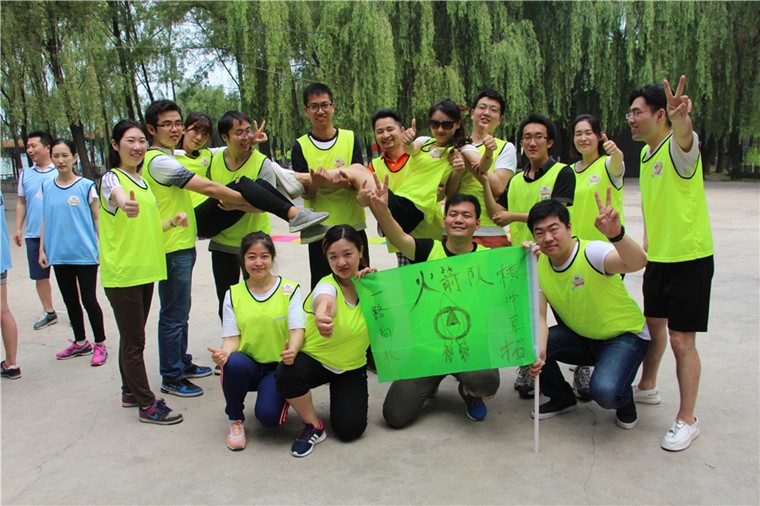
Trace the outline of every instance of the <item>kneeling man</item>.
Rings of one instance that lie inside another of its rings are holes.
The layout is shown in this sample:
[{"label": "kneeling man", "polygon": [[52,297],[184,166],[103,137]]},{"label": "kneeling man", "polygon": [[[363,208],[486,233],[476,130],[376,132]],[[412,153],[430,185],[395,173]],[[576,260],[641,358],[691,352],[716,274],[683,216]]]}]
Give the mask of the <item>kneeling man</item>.
[{"label": "kneeling man", "polygon": [[[541,374],[541,390],[550,400],[539,407],[539,419],[545,419],[574,410],[577,403],[572,387],[566,382],[557,362],[582,366],[595,366],[590,383],[591,398],[604,408],[616,410],[616,423],[620,428],[631,429],[638,423],[631,385],[648,347],[650,338],[642,312],[625,288],[620,274],[637,271],[646,266],[646,254],[636,242],[626,235],[618,213],[610,204],[610,191],[608,187],[605,205],[596,194],[599,213],[594,225],[611,241],[584,241],[572,236],[569,213],[563,204],[554,200],[542,201],[533,206],[528,217],[528,225],[540,250],[538,269],[540,292],[541,359],[531,366],[532,377]],[[546,321],[546,303],[550,304],[559,323],[548,329]]]}]

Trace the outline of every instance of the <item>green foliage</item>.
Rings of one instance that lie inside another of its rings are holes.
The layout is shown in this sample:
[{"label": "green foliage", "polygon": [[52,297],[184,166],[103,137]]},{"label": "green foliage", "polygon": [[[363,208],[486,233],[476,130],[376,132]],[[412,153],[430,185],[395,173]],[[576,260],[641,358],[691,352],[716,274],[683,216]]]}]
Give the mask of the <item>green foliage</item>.
[{"label": "green foliage", "polygon": [[[381,107],[397,108],[408,125],[412,117],[423,119],[431,103],[447,96],[465,105],[483,88],[494,88],[506,97],[505,123],[496,134],[512,138],[519,120],[532,111],[547,113],[562,128],[577,114],[587,112],[599,115],[605,130],[612,134],[626,129],[624,117],[631,88],[687,74],[687,92],[694,102],[694,124],[705,141],[741,156],[741,144],[760,135],[760,109],[751,105],[760,92],[760,9],[755,2],[672,2],[601,0],[593,2],[494,2],[324,1],[133,2],[126,0],[63,2],[35,0],[28,2],[0,1],[0,51],[2,127],[6,138],[34,128],[47,128],[59,135],[80,121],[87,132],[106,132],[117,119],[136,114],[150,98],[176,98],[186,110],[201,109],[216,117],[229,108],[239,108],[257,120],[266,119],[268,135],[287,145],[309,127],[302,111],[301,92],[309,82],[324,81],[336,94],[336,125],[356,130],[363,138],[371,135],[370,115]],[[210,68],[226,68],[238,92],[232,94],[206,84]]]}]

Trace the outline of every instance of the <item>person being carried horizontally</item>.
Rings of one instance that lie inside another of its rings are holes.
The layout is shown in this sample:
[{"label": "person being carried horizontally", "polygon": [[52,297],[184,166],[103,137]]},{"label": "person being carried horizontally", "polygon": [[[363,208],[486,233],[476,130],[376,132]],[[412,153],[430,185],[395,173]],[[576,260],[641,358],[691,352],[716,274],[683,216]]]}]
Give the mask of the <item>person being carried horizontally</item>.
[{"label": "person being carried horizontally", "polygon": [[[528,215],[528,224],[536,243],[524,242],[525,247],[534,247],[540,253],[538,261],[540,346],[540,358],[530,366],[531,377],[541,374],[541,392],[551,399],[539,407],[538,419],[547,419],[576,409],[577,401],[572,388],[563,377],[557,362],[580,366],[595,366],[589,384],[591,399],[604,408],[616,410],[616,424],[623,429],[632,429],[638,421],[631,385],[647,350],[650,338],[643,313],[626,289],[620,274],[638,271],[646,265],[646,255],[642,248],[626,234],[618,213],[611,205],[611,191],[608,186],[604,205],[597,192],[596,197],[599,212],[594,225],[610,241],[587,241],[573,236],[569,212],[564,204],[552,199],[534,204]],[[558,324],[548,329],[546,318],[547,301],[555,313]]]}]

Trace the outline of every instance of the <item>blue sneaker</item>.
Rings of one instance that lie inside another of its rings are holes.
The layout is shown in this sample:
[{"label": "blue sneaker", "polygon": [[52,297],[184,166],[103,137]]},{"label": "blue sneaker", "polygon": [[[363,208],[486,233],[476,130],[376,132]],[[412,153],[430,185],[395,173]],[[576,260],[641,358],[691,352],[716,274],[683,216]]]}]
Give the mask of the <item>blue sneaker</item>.
[{"label": "blue sneaker", "polygon": [[460,396],[462,397],[466,404],[466,414],[469,419],[473,421],[483,421],[487,415],[487,408],[482,398],[480,397],[474,397],[467,394],[462,383],[460,383],[458,388]]},{"label": "blue sneaker", "polygon": [[203,394],[203,389],[186,379],[182,379],[174,382],[162,382],[161,389],[160,387],[161,392],[181,397],[195,397]]},{"label": "blue sneaker", "polygon": [[150,407],[146,409],[140,408],[138,411],[138,417],[140,422],[162,425],[171,425],[179,423],[183,421],[183,415],[178,413],[173,413],[171,409],[166,405],[163,399],[156,399]]},{"label": "blue sneaker", "polygon": [[304,428],[292,446],[291,451],[292,455],[296,457],[304,457],[308,455],[312,452],[315,445],[325,440],[326,438],[326,431],[323,422],[320,420],[320,427],[318,428],[311,424],[305,424]]},{"label": "blue sneaker", "polygon": [[185,378],[198,378],[210,376],[212,373],[212,369],[209,367],[200,366],[193,364],[188,368],[184,371]]}]

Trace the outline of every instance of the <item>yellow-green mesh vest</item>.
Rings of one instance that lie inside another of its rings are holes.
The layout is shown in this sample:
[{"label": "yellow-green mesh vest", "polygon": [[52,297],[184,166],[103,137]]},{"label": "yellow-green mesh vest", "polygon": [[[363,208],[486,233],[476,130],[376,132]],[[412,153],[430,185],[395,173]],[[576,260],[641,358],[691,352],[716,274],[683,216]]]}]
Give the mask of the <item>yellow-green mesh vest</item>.
[{"label": "yellow-green mesh vest", "polygon": [[[213,156],[211,151],[206,148],[199,149],[199,156],[192,158],[185,155],[175,155],[176,160],[182,164],[187,169],[199,176],[208,179],[208,172]],[[209,197],[202,194],[194,192],[190,192],[191,202],[195,208]]]},{"label": "yellow-green mesh vest", "polygon": [[403,186],[395,194],[408,199],[413,202],[420,211],[424,213],[424,220],[428,223],[434,223],[437,215],[442,219],[442,211],[437,196],[438,184],[447,181],[453,170],[448,158],[452,148],[439,148],[435,146],[435,139],[431,137],[418,152],[410,157],[408,164],[409,173]]},{"label": "yellow-green mesh vest", "polygon": [[285,343],[289,338],[288,313],[289,304],[294,291],[299,285],[294,281],[284,278],[279,278],[277,290],[265,301],[257,301],[250,292],[244,280],[230,288],[230,297],[237,325],[240,330],[240,343],[238,351],[247,355],[260,363],[269,363],[281,361],[280,353],[285,349]]},{"label": "yellow-green mesh vest", "polygon": [[[481,227],[499,227],[493,221],[487,212],[483,195],[483,186],[470,172],[466,171],[463,175],[461,179],[460,187],[457,193],[472,195],[478,199],[481,209],[481,215],[480,217]],[[507,143],[503,140],[494,138],[497,148],[493,154],[494,162],[504,149]],[[477,148],[480,155],[483,156],[485,152],[485,144],[480,144]],[[494,172],[495,168],[493,164],[488,172]],[[507,235],[505,230],[502,235]]]},{"label": "yellow-green mesh vest", "polygon": [[[210,179],[225,186],[240,177],[245,176],[252,180],[256,180],[263,164],[267,157],[257,150],[253,150],[247,161],[236,171],[228,170],[224,155],[225,149],[217,153],[212,160],[209,172]],[[233,225],[212,238],[211,241],[219,244],[236,248],[240,246],[243,237],[249,233],[256,231],[261,231],[271,234],[271,222],[268,213],[261,213],[245,213],[243,217]]]},{"label": "yellow-green mesh vest", "polygon": [[[372,166],[381,182],[384,181],[386,173],[389,177],[389,189],[395,193],[404,183],[409,172],[409,164],[410,156],[402,169],[394,173],[390,171],[382,157],[379,157],[372,160]],[[433,222],[421,221],[410,234],[413,238],[427,238],[436,240],[440,240],[443,235],[442,213],[434,216]],[[386,239],[386,245],[389,252],[394,253],[399,250]]]},{"label": "yellow-green mesh vest", "polygon": [[143,165],[142,176],[147,181],[156,198],[162,220],[170,219],[178,213],[183,212],[187,213],[188,227],[174,227],[164,233],[165,252],[168,254],[177,251],[194,248],[197,234],[197,228],[191,196],[191,192],[176,186],[168,186],[155,181],[150,172],[150,165],[153,159],[159,155],[170,156],[160,149],[152,148],[147,151]]},{"label": "yellow-green mesh vest", "polygon": [[[435,240],[432,248],[430,252],[426,261],[436,260],[449,258],[448,257],[445,250],[443,246],[443,241]],[[476,248],[474,252],[478,252],[483,251],[491,249],[480,244],[476,244]]]},{"label": "yellow-green mesh vest", "polygon": [[144,188],[135,183],[130,177],[117,168],[111,171],[116,175],[123,190],[128,194],[133,191],[140,208],[139,216],[129,219],[122,210],[117,208],[114,214],[109,213],[101,190],[100,196],[101,210],[99,224],[100,267],[101,285],[106,288],[122,288],[147,284],[167,278],[162,225],[156,200],[149,184]]},{"label": "yellow-green mesh vest", "polygon": [[573,166],[576,182],[573,204],[569,209],[571,218],[572,233],[582,239],[591,240],[602,240],[608,242],[608,240],[594,225],[595,220],[599,213],[594,193],[598,192],[603,202],[605,201],[607,187],[611,188],[612,205],[620,215],[621,221],[624,225],[623,204],[623,188],[617,189],[611,182],[606,166],[607,154],[598,158],[581,172],[575,171],[577,164]]},{"label": "yellow-green mesh vest", "polygon": [[[559,173],[565,164],[557,162],[537,180],[531,182],[525,181],[524,172],[516,174],[510,181],[508,189],[508,210],[517,213],[529,213],[531,207],[540,201],[550,199]],[[519,245],[524,241],[530,241],[534,238],[526,223],[514,221],[510,225],[511,241],[512,245]]]},{"label": "yellow-green mesh vest", "polygon": [[570,265],[563,272],[555,272],[548,257],[542,253],[538,262],[538,275],[540,287],[552,308],[566,326],[576,333],[589,339],[604,340],[616,337],[627,332],[640,333],[644,327],[645,319],[639,307],[627,291],[620,275],[606,276],[593,268],[584,254],[589,241],[579,240],[580,246]]},{"label": "yellow-green mesh vest", "polygon": [[333,320],[333,335],[329,338],[322,337],[316,326],[314,310],[312,309],[313,291],[306,299],[303,306],[307,316],[306,320],[305,339],[301,351],[312,357],[328,367],[347,371],[356,369],[366,364],[366,352],[369,342],[367,326],[359,304],[354,307],[349,306],[346,302],[341,288],[331,273],[321,279],[319,283],[329,283],[337,289],[336,306],[336,314]]},{"label": "yellow-green mesh vest", "polygon": [[[356,200],[356,191],[341,188],[339,189],[320,189],[314,198],[304,200],[304,206],[320,212],[329,212],[331,216],[322,224],[327,226],[343,224],[348,224],[359,230],[366,228],[366,218],[364,209]],[[333,146],[327,150],[323,150],[314,145],[307,134],[296,140],[301,146],[303,154],[309,168],[315,170],[322,166],[327,170],[334,170],[350,166],[354,148],[354,133],[349,130],[338,129],[337,137]]]},{"label": "yellow-green mesh vest", "polygon": [[693,260],[709,256],[714,253],[712,236],[704,188],[701,153],[698,159],[694,174],[689,178],[682,177],[676,170],[670,154],[671,135],[650,157],[646,158],[647,147],[642,148],[640,178],[640,183],[643,213],[648,243],[648,261],[671,263]]}]

